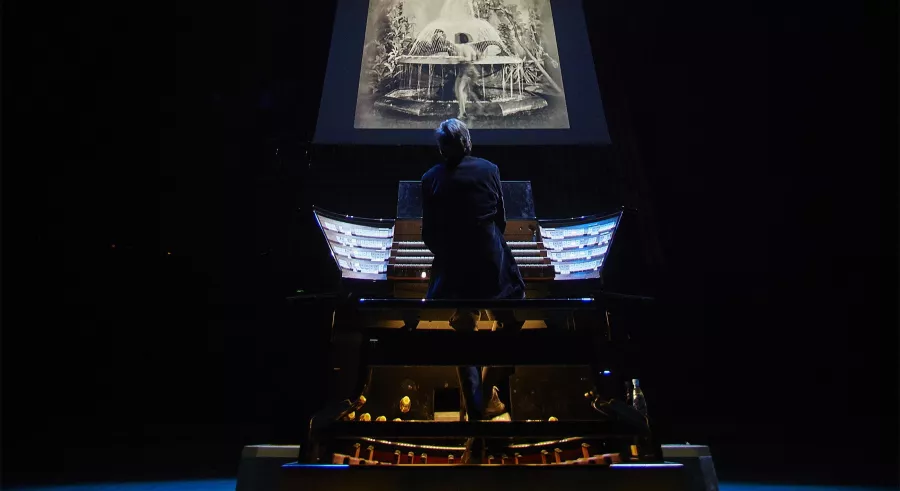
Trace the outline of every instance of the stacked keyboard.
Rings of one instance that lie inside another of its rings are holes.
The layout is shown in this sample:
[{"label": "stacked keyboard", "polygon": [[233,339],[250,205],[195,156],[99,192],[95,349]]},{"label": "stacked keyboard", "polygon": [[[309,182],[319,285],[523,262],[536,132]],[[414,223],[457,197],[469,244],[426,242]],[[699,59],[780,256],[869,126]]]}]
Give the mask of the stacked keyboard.
[{"label": "stacked keyboard", "polygon": [[[418,280],[427,281],[431,274],[431,267],[434,257],[421,240],[395,241],[391,248],[391,252],[387,267],[387,275],[388,279],[407,280]],[[524,279],[529,280],[554,279],[554,268],[546,250],[541,242],[523,241],[509,241],[508,244]]]},{"label": "stacked keyboard", "polygon": [[[333,257],[344,278],[376,280],[400,280],[406,282],[428,282],[434,257],[421,238],[421,219],[366,219],[315,209],[315,216],[326,239]],[[621,213],[600,217],[583,217],[561,220],[510,220],[507,225],[505,238],[526,282],[549,280],[572,280],[598,278],[611,245]]]}]

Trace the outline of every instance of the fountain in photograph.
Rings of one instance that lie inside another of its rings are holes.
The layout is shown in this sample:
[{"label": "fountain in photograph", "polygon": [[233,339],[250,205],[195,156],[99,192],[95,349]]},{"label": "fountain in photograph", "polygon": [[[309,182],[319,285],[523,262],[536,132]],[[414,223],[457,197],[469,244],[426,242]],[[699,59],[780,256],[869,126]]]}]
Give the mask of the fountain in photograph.
[{"label": "fountain in photograph", "polygon": [[438,18],[424,27],[418,34],[409,51],[396,59],[400,69],[397,87],[375,101],[376,107],[418,116],[463,116],[459,106],[464,106],[465,115],[494,116],[502,117],[547,107],[547,101],[526,86],[523,68],[524,60],[505,44],[496,28],[486,20],[476,18],[471,0],[446,0]]}]

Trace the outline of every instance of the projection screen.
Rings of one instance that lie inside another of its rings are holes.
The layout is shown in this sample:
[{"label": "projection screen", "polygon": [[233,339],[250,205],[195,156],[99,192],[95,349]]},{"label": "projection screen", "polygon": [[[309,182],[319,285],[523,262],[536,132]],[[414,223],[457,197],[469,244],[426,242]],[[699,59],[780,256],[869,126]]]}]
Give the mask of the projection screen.
[{"label": "projection screen", "polygon": [[432,144],[432,130],[444,119],[455,117],[464,120],[482,144],[608,144],[609,138],[580,0],[339,0],[315,138],[315,142],[329,144]]}]

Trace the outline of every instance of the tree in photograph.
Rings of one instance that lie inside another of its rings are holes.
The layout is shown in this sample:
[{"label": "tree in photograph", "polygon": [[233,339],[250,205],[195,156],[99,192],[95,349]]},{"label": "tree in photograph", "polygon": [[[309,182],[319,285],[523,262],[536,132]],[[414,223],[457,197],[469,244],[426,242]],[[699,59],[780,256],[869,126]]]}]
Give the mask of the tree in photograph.
[{"label": "tree in photograph", "polygon": [[533,1],[526,14],[529,21],[527,25],[522,19],[523,15],[517,5],[506,4],[501,0],[476,0],[473,4],[476,16],[488,20],[494,13],[501,24],[497,27],[502,39],[514,50],[517,45],[526,58],[524,65],[526,83],[533,85],[546,83],[562,94],[562,89],[553,79],[544,67],[544,58],[550,59],[553,66],[558,66],[558,62],[552,59],[543,47],[541,40],[543,35],[543,26],[536,3]]},{"label": "tree in photograph", "polygon": [[388,91],[399,85],[399,77],[402,71],[402,64],[398,62],[400,57],[408,53],[414,44],[413,32],[414,26],[403,12],[403,3],[401,2],[392,6],[382,18],[375,42],[375,54],[369,71],[370,79],[370,88],[375,93],[380,93]]}]

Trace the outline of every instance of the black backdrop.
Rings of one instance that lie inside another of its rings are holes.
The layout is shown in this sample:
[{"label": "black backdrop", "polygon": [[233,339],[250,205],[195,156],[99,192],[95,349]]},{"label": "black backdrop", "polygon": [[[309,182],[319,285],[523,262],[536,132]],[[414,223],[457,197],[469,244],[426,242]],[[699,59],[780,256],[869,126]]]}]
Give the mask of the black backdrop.
[{"label": "black backdrop", "polygon": [[[391,215],[397,178],[415,178],[427,164],[428,149],[310,148],[303,143],[312,133],[328,49],[331,5],[272,0],[242,5],[182,1],[161,20],[152,7],[70,3],[47,13],[37,2],[7,2],[4,15],[3,262],[3,481],[234,475],[241,444],[294,441],[308,413],[317,407],[322,382],[304,375],[322,361],[307,350],[318,332],[316,319],[285,310],[283,297],[296,289],[315,290],[333,287],[326,258],[305,209],[312,200],[361,215]],[[661,439],[711,444],[722,479],[896,480],[896,270],[896,7],[887,3],[780,4],[778,11],[739,2],[585,2],[601,88],[615,146],[604,151],[586,148],[486,149],[508,179],[531,178],[543,194],[537,204],[542,215],[559,216],[624,204],[641,210],[635,280],[659,297],[642,377]],[[352,196],[327,195],[339,179],[367,180]]]}]

